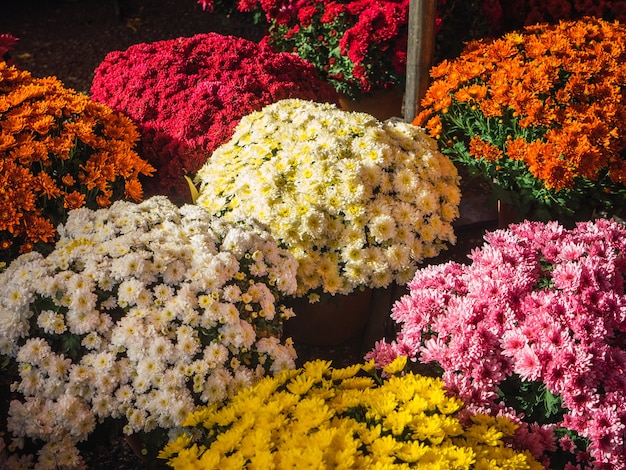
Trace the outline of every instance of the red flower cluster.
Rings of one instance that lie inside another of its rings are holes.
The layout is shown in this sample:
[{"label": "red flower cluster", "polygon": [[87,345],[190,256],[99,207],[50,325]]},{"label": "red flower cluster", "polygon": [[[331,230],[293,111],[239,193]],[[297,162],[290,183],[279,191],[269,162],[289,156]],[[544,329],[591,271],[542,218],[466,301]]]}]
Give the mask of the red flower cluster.
[{"label": "red flower cluster", "polygon": [[125,51],[110,52],[96,70],[91,92],[93,99],[124,113],[136,122],[142,135],[141,149],[143,156],[157,168],[157,174],[146,187],[146,193],[167,195],[176,202],[190,202],[189,190],[184,175],[193,176],[215,149],[229,139],[235,126],[242,117],[281,99],[292,98],[329,102],[337,102],[337,96],[333,89],[320,79],[314,67],[295,55],[274,52],[268,46],[240,38],[210,33],[191,37],[134,45]]},{"label": "red flower cluster", "polygon": [[374,45],[382,53],[390,51],[395,70],[399,72],[404,72],[406,65],[406,46],[407,38],[406,27],[408,20],[408,0],[377,2],[359,0],[345,5],[348,13],[358,19],[354,25],[346,31],[340,42],[340,49],[342,54],[346,54],[356,65],[361,65],[367,56],[370,48]]},{"label": "red flower cluster", "polygon": [[388,0],[382,1],[360,0],[345,1],[341,0],[310,0],[294,14],[294,9],[288,8],[292,13],[291,18],[283,14],[272,18],[272,9],[267,9],[262,2],[262,7],[270,24],[268,42],[279,51],[293,51],[316,66],[327,80],[339,91],[351,97],[356,97],[375,89],[389,88],[403,83],[405,74],[408,31],[409,0]]},{"label": "red flower cluster", "polygon": [[[266,19],[270,23],[275,20],[283,24],[287,23],[293,19],[303,8],[307,8],[310,4],[312,0],[237,0],[228,3],[228,8],[233,8],[241,12],[255,12],[262,11]],[[197,0],[204,10],[211,12],[222,9],[223,11],[224,3],[217,0]],[[234,8],[232,4],[236,4]]]}]

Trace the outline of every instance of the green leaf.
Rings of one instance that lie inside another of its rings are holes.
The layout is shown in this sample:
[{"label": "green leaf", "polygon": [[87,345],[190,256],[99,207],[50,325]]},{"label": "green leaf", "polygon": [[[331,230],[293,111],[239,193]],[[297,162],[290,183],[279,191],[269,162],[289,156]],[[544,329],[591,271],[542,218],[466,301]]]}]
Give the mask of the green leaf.
[{"label": "green leaf", "polygon": [[563,401],[561,397],[552,393],[549,389],[542,384],[543,392],[543,402],[546,414],[545,415],[547,418],[556,417],[562,418],[563,414],[563,410],[562,405]]},{"label": "green leaf", "polygon": [[500,384],[498,395],[505,404],[515,409],[516,411],[525,415],[525,421],[531,423],[536,422],[541,425],[548,424],[556,424],[560,422],[567,411],[562,406],[562,400],[560,396],[554,394],[541,382],[522,380],[517,374],[513,374]]},{"label": "green leaf", "polygon": [[62,353],[66,355],[75,361],[75,360],[79,359],[82,347],[81,342],[81,338],[75,334],[69,333],[64,333],[61,338],[61,349]]}]

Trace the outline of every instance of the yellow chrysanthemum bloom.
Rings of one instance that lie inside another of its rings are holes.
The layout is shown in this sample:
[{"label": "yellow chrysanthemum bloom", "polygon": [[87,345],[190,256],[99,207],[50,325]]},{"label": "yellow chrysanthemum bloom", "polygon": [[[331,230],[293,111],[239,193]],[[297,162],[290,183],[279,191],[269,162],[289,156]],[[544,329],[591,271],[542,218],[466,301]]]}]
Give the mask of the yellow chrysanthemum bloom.
[{"label": "yellow chrysanthemum bloom", "polygon": [[342,380],[354,377],[361,369],[363,367],[359,364],[355,364],[353,365],[338,369],[331,369],[331,380]]},{"label": "yellow chrysanthemum bloom", "polygon": [[399,356],[392,362],[384,367],[383,371],[389,375],[393,375],[405,369],[406,364],[407,360],[407,356]]}]

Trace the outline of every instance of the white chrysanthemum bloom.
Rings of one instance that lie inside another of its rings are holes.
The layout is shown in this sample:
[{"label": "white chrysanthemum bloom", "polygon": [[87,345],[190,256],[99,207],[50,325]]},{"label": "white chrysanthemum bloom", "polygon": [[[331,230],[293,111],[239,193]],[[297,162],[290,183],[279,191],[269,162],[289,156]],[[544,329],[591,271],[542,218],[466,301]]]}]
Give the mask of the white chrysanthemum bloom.
[{"label": "white chrysanthemum bloom", "polygon": [[[368,114],[344,112],[331,105],[288,98],[242,118],[230,141],[217,149],[195,177],[200,190],[196,203],[212,214],[217,214],[229,220],[256,220],[289,249],[299,262],[297,296],[313,293],[347,294],[359,287],[385,287],[392,281],[406,283],[423,258],[436,256],[448,244],[456,241],[451,223],[459,214],[460,191],[458,174],[452,162],[438,151],[435,142],[420,128],[398,121],[380,122]],[[355,264],[354,250],[376,250],[376,263]]]},{"label": "white chrysanthemum bloom", "polygon": [[234,379],[232,374],[226,367],[220,367],[212,371],[207,377],[201,399],[209,403],[222,402],[228,395],[227,390],[228,384]]},{"label": "white chrysanthemum bloom", "polygon": [[271,368],[273,374],[286,370],[291,369],[291,364],[290,356],[293,350],[293,345],[288,339],[286,347],[291,348],[291,351],[282,347],[277,338],[273,337],[269,337],[260,339],[257,344],[257,347],[273,360]]},{"label": "white chrysanthemum bloom", "polygon": [[[297,262],[289,251],[279,245],[269,232],[253,222],[233,222],[213,217],[197,205],[178,208],[164,197],[154,197],[138,205],[120,200],[107,209],[71,211],[66,224],[59,227],[59,240],[54,250],[46,257],[34,252],[19,257],[0,274],[0,353],[10,356],[17,364],[14,391],[23,395],[11,405],[9,424],[15,437],[31,437],[46,443],[39,455],[53,459],[55,446],[73,446],[87,438],[96,423],[96,417],[122,420],[127,433],[179,426],[195,406],[226,398],[229,394],[278,369],[295,368],[295,351],[290,342],[281,342],[282,322],[294,313],[283,304],[283,298],[295,294]],[[276,339],[271,350],[266,346],[269,338]]]}]

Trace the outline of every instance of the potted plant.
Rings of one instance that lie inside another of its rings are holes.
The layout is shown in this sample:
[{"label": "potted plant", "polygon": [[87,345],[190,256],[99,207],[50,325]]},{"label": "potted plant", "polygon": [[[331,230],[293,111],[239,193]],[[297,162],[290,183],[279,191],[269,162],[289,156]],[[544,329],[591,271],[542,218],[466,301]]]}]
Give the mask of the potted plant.
[{"label": "potted plant", "polygon": [[17,396],[10,404],[6,426],[11,438],[25,447],[21,450],[7,446],[0,458],[14,464],[29,458],[19,453],[36,454],[39,464],[75,469],[82,464],[77,444],[88,439],[96,427],[110,425],[126,435],[140,434],[147,444],[161,445],[169,429],[175,428],[199,405],[219,402],[234,392],[248,386],[268,372],[295,368],[295,351],[290,340],[282,338],[282,323],[293,313],[281,299],[295,291],[296,260],[265,231],[251,223],[232,223],[211,216],[195,205],[176,206],[163,196],[156,196],[138,204],[119,200],[109,208],[95,211],[84,208],[71,211],[65,224],[59,227],[60,239],[48,257],[35,252],[19,256],[0,276],[0,354],[9,358],[17,374],[11,388]]},{"label": "potted plant", "polygon": [[[276,50],[295,53],[315,66],[322,75],[336,90],[350,98],[356,98],[373,90],[393,88],[403,86],[405,75],[409,0],[362,1],[308,0],[292,1],[278,0],[262,2],[253,1],[238,1],[237,8],[241,11],[256,12],[261,10],[269,26],[268,36],[264,39]],[[199,0],[204,9],[213,10],[215,1]]]},{"label": "potted plant", "polygon": [[193,176],[217,147],[227,141],[240,118],[266,105],[284,98],[299,98],[333,102],[337,102],[337,95],[331,87],[320,79],[317,72],[312,65],[293,55],[275,52],[267,46],[237,37],[208,33],[194,36],[133,45],[126,50],[110,52],[95,71],[91,92],[93,99],[125,113],[136,122],[141,135],[141,154],[157,168],[157,172],[147,188],[149,194],[164,194],[177,203],[190,202],[189,189],[184,177]]},{"label": "potted plant", "polygon": [[[296,295],[315,303],[322,296],[341,296],[367,288],[384,288],[393,283],[406,284],[424,259],[433,257],[456,240],[451,223],[457,217],[460,198],[459,182],[455,166],[436,149],[435,142],[419,128],[400,121],[379,121],[368,114],[347,112],[330,105],[288,98],[242,118],[230,140],[217,149],[195,177],[200,191],[196,203],[212,214],[232,220],[255,220],[267,228],[277,240],[289,249],[298,262]],[[320,319],[317,323],[328,330],[328,325]]]},{"label": "potted plant", "polygon": [[[395,90],[396,101],[401,103],[406,71],[406,55],[408,36],[409,0],[369,1],[352,1],[348,2],[321,0],[310,2],[298,10],[297,15],[284,22],[277,18],[272,18],[267,39],[268,43],[277,50],[293,52],[315,65],[325,79],[350,101],[378,90]],[[395,94],[388,94],[387,99],[393,98]],[[395,115],[400,116],[400,107]]]},{"label": "potted plant", "polygon": [[528,217],[540,220],[558,219],[564,222],[589,219],[595,214],[617,215],[624,205],[626,196],[624,151],[626,144],[622,138],[626,112],[624,84],[626,29],[622,24],[591,18],[578,21],[565,21],[555,25],[543,24],[527,27],[522,31],[509,33],[496,40],[471,43],[457,59],[442,62],[431,70],[433,81],[422,102],[422,110],[413,123],[425,127],[437,141],[442,152],[477,176],[492,184],[496,198],[513,206],[517,212],[514,222]]},{"label": "potted plant", "polygon": [[[367,112],[383,120],[395,116],[401,116],[406,73],[409,0],[364,1],[360,0],[239,0],[236,4],[237,10],[263,19],[268,26],[268,32],[264,40],[277,50],[296,54],[314,65],[319,72],[340,94],[340,103],[343,109]],[[464,42],[496,32],[502,13],[498,0],[466,0],[462,1],[438,0],[436,16],[435,61],[458,53]],[[211,0],[197,0],[207,11],[223,10],[221,3]]]},{"label": "potted plant", "polygon": [[528,221],[486,234],[483,247],[473,252],[467,265],[452,262],[420,269],[409,285],[409,294],[394,305],[392,316],[398,327],[398,338],[391,342],[381,341],[365,356],[383,367],[399,356],[406,356],[419,368],[426,364],[439,370],[447,389],[465,402],[469,409],[511,417],[520,424],[514,440],[517,446],[528,449],[549,468],[626,468],[624,441],[626,432],[626,296],[623,291],[626,274],[626,228],[617,222],[599,219],[594,222],[579,222],[575,228],[568,230],[555,221],[545,223]]},{"label": "potted plant", "polygon": [[143,197],[143,189],[138,177],[151,175],[154,169],[136,153],[135,148],[139,135],[136,127],[129,118],[66,87],[56,77],[34,78],[30,73],[0,61],[0,150],[2,154],[0,178],[0,264],[4,265],[23,253],[36,249],[49,250],[56,238],[56,226],[65,220],[69,210],[84,207],[95,209],[108,206],[117,199],[126,198],[137,201]]},{"label": "potted plant", "polygon": [[[200,409],[187,417],[185,432],[166,445],[159,455],[174,469],[195,468],[211,469],[232,468],[242,469],[261,468],[337,468],[358,469],[385,468],[393,469],[432,466],[443,468],[487,468],[542,469],[541,465],[527,452],[515,451],[505,444],[517,426],[508,419],[477,415],[461,420],[462,402],[447,395],[440,380],[408,373],[383,380],[373,374],[362,374],[362,370],[371,370],[371,364],[334,368],[326,361],[317,360],[305,363],[302,368],[266,377],[249,389],[243,390],[222,405]],[[403,367],[402,361],[387,367],[388,374]]]}]

